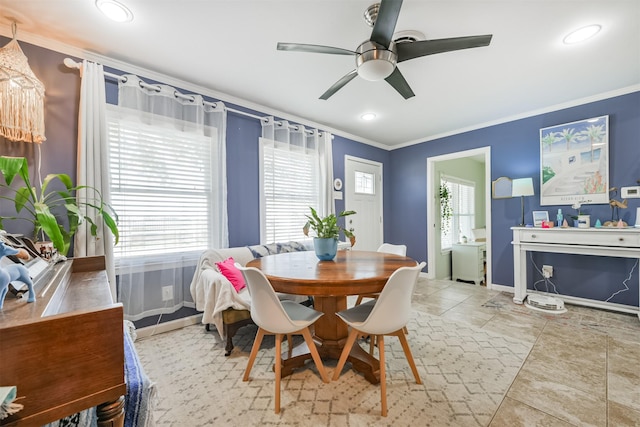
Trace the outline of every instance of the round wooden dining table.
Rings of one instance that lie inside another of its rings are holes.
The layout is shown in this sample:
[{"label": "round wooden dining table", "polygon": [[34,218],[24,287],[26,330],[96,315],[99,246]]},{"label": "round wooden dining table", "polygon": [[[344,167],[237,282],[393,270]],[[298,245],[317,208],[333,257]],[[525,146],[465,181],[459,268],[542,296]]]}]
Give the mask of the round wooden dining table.
[{"label": "round wooden dining table", "polygon": [[[393,272],[404,266],[416,266],[417,262],[411,258],[387,253],[351,250],[341,250],[332,261],[320,261],[312,251],[282,253],[255,259],[248,263],[246,267],[256,267],[266,275],[276,292],[313,296],[315,309],[325,314],[314,323],[314,340],[322,358],[339,359],[348,335],[347,325],[334,313],[347,309],[347,296],[375,293],[380,292]],[[356,344],[350,354],[348,359],[356,370],[364,374],[365,378],[373,384],[378,384],[380,376],[378,360]],[[282,376],[289,375],[294,369],[303,365],[311,356],[304,342],[282,357]]]}]

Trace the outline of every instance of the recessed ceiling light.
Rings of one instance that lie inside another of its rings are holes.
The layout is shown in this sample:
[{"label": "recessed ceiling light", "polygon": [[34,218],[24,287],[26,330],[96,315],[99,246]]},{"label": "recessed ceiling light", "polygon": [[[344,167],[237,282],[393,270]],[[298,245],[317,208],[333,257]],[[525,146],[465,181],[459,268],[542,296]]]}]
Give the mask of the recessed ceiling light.
[{"label": "recessed ceiling light", "polygon": [[110,19],[117,22],[129,22],[133,20],[133,14],[127,7],[120,3],[114,0],[96,0],[95,4],[102,13]]},{"label": "recessed ceiling light", "polygon": [[370,121],[375,119],[377,117],[375,113],[365,113],[361,115],[361,119],[366,121]]},{"label": "recessed ceiling light", "polygon": [[572,32],[566,36],[562,41],[566,44],[572,44],[581,42],[586,40],[596,35],[600,31],[602,27],[599,25],[595,24],[593,25],[586,26]]}]

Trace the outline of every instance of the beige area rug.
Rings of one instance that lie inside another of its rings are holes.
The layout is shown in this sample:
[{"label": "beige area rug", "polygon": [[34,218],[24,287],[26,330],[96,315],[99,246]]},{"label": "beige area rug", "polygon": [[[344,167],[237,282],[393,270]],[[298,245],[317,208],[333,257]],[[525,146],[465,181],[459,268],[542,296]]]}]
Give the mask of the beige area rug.
[{"label": "beige area rug", "polygon": [[[241,381],[256,330],[254,326],[242,328],[235,337],[236,347],[230,357],[224,357],[224,346],[216,332],[206,332],[203,325],[195,325],[135,342],[142,363],[149,377],[157,383],[158,400],[154,414],[157,425],[187,426],[256,426],[273,425],[296,426],[370,426],[375,425],[412,426],[484,426],[488,425],[531,348],[531,344],[420,312],[413,312],[409,327],[409,341],[423,384],[416,384],[397,338],[386,338],[388,417],[380,417],[380,387],[371,384],[347,366],[339,380],[323,384],[312,362],[282,380],[281,412],[278,416],[273,411],[274,375],[272,370],[274,350],[274,337],[266,337],[253,368],[249,382]],[[330,361],[325,364],[331,377],[336,361]]]}]

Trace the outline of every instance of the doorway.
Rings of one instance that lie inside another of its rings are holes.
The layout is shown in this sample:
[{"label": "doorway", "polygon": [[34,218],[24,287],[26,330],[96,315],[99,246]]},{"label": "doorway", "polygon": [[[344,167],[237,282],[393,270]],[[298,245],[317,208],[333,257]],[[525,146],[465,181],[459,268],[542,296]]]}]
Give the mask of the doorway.
[{"label": "doorway", "polygon": [[346,218],[347,228],[355,228],[356,242],[353,249],[369,251],[375,251],[383,242],[383,204],[382,163],[350,156],[345,156],[345,210],[355,210],[357,214]]},{"label": "doorway", "polygon": [[427,219],[428,229],[427,238],[428,278],[435,279],[441,276],[438,272],[438,265],[442,269],[446,268],[443,264],[450,256],[450,252],[441,250],[440,243],[440,215],[439,192],[441,168],[449,162],[453,160],[477,162],[483,178],[482,185],[476,185],[477,193],[476,198],[482,198],[484,207],[482,212],[486,229],[486,280],[487,288],[490,289],[491,283],[491,186],[491,165],[490,146],[481,148],[427,158]]}]

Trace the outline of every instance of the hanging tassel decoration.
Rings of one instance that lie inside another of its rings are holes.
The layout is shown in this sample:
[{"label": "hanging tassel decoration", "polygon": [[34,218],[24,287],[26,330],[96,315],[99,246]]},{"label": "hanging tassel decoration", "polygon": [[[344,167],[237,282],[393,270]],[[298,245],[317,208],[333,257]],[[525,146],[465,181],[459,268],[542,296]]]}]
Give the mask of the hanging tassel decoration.
[{"label": "hanging tassel decoration", "polygon": [[20,47],[16,38],[16,27],[14,22],[13,27],[13,39],[0,49],[0,135],[10,140],[40,143],[46,140],[44,132],[44,85],[38,79],[28,65],[28,60]]}]

